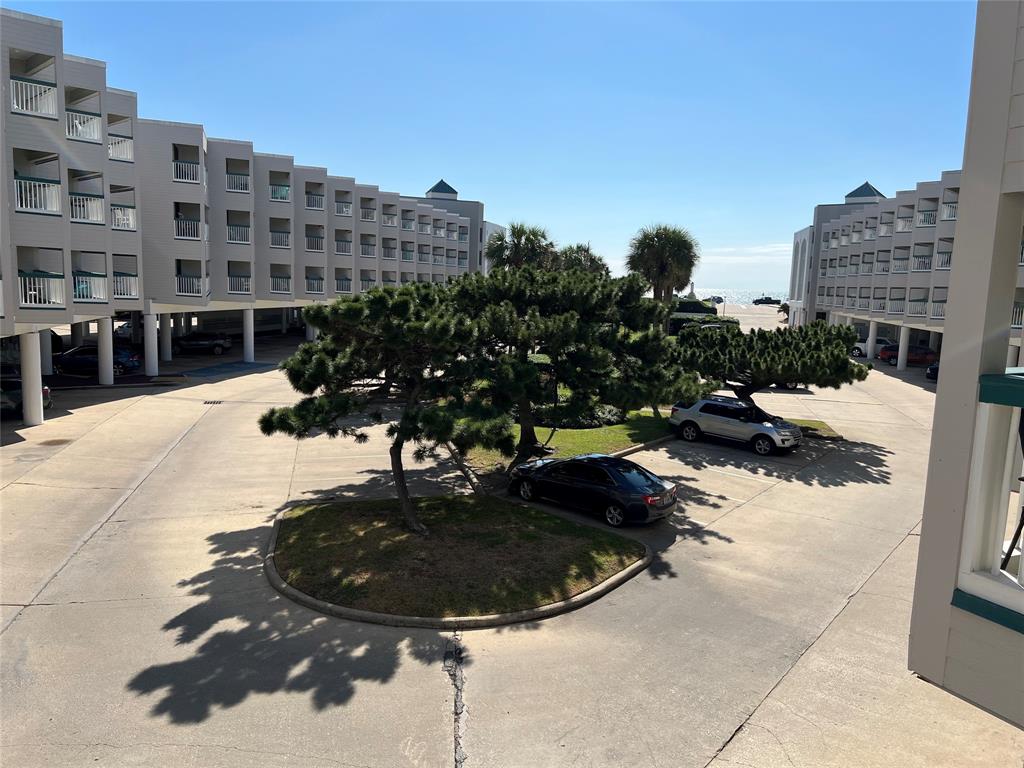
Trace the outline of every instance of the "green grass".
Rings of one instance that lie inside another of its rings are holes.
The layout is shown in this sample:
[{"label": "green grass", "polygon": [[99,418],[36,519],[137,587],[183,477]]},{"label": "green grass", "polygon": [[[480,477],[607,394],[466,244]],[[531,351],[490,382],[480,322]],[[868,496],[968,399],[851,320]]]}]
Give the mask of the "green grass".
[{"label": "green grass", "polygon": [[809,437],[818,437],[828,439],[841,439],[842,436],[824,421],[794,418],[786,417],[786,420],[800,426],[805,435]]},{"label": "green grass", "polygon": [[604,530],[572,522],[540,510],[490,496],[447,496],[415,499],[419,515],[432,534],[426,538],[412,534],[393,521],[398,500],[372,500],[301,506],[287,512],[282,519],[274,558],[283,580],[302,592],[339,605],[390,614],[437,617],[465,616],[512,612],[556,602],[585,591],[641,558],[645,549],[639,543]]}]

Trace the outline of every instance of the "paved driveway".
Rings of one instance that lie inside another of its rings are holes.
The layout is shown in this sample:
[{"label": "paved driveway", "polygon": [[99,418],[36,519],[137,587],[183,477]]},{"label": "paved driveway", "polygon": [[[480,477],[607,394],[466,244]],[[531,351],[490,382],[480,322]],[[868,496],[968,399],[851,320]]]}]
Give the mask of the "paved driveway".
[{"label": "paved driveway", "polygon": [[[1012,765],[1024,756],[1024,739],[1018,730],[908,675],[904,657],[930,418],[929,390],[881,373],[845,391],[762,395],[769,411],[825,417],[849,440],[762,462],[733,447],[673,443],[636,458],[685,486],[683,512],[663,526],[633,530],[660,552],[651,569],[585,610],[536,624],[462,634],[458,665],[451,633],[371,627],[322,617],[280,598],[264,583],[260,557],[274,512],[295,499],[388,492],[386,446],[378,427],[367,446],[321,438],[303,443],[259,435],[255,420],[265,406],[294,400],[280,373],[269,370],[177,388],[137,390],[63,394],[64,415],[32,430],[7,430],[1,452],[3,651],[0,668],[3,764],[12,766],[145,765],[248,766],[448,766],[456,763],[456,740],[468,766],[943,765]],[[429,492],[456,480],[448,467],[427,465],[412,469],[416,491]],[[453,717],[455,689],[449,670],[464,672],[462,716]]]}]

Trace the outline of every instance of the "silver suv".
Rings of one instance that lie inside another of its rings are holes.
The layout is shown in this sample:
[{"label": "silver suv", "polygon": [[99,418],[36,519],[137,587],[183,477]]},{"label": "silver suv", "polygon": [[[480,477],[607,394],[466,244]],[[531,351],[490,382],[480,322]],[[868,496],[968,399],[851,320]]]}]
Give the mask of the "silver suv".
[{"label": "silver suv", "polygon": [[681,402],[673,406],[669,420],[681,438],[688,441],[696,441],[707,435],[744,443],[762,457],[779,450],[791,450],[802,442],[802,432],[797,425],[768,414],[754,404],[734,398],[721,396],[711,396],[690,405]]}]

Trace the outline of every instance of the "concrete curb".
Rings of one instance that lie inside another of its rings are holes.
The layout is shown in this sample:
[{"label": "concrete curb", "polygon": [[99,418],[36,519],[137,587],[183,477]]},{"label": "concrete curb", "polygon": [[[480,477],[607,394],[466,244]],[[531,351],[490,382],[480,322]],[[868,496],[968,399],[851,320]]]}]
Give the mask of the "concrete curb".
[{"label": "concrete curb", "polygon": [[623,457],[638,452],[659,446],[677,439],[675,435],[670,434],[644,443],[637,444],[621,450],[614,452],[608,455],[615,457]]},{"label": "concrete curb", "polygon": [[327,615],[348,620],[397,627],[427,628],[448,630],[489,628],[548,618],[580,608],[598,599],[632,578],[650,565],[654,556],[649,547],[644,543],[644,557],[590,589],[563,601],[512,613],[479,616],[437,618],[394,615],[348,608],[314,598],[288,585],[277,571],[274,556],[280,523],[280,513],[275,519],[264,560],[264,571],[271,586],[283,596],[301,605]]}]

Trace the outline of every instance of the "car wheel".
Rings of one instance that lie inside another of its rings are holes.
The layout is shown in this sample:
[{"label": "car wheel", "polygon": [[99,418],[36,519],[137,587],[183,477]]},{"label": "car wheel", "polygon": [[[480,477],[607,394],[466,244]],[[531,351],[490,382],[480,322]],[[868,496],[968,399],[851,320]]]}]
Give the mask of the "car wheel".
[{"label": "car wheel", "polygon": [[621,527],[625,520],[625,516],[622,507],[615,503],[609,503],[605,508],[603,513],[605,522],[612,527]]},{"label": "car wheel", "polygon": [[524,479],[520,481],[518,489],[519,496],[525,501],[531,501],[534,497],[534,487],[532,482],[528,479]]},{"label": "car wheel", "polygon": [[224,351],[223,347],[219,345],[215,345],[212,350],[214,355],[218,356],[222,355]]},{"label": "car wheel", "polygon": [[114,376],[122,376],[125,372],[123,365],[116,363],[113,366],[113,372]]},{"label": "car wheel", "polygon": [[890,356],[887,360],[888,364],[891,366],[896,366],[899,359],[895,356]]},{"label": "car wheel", "polygon": [[771,454],[775,448],[774,443],[768,435],[756,435],[751,441],[752,450],[760,456],[767,456]]},{"label": "car wheel", "polygon": [[695,423],[691,421],[681,423],[677,429],[678,435],[684,440],[691,442],[699,440],[702,434],[700,427]]},{"label": "car wheel", "polygon": [[796,390],[799,386],[799,384],[794,382],[787,382],[782,385],[783,388],[787,390],[792,391]]},{"label": "car wheel", "polygon": [[851,355],[857,358],[862,357],[866,354],[859,348],[856,347],[852,350]]}]

